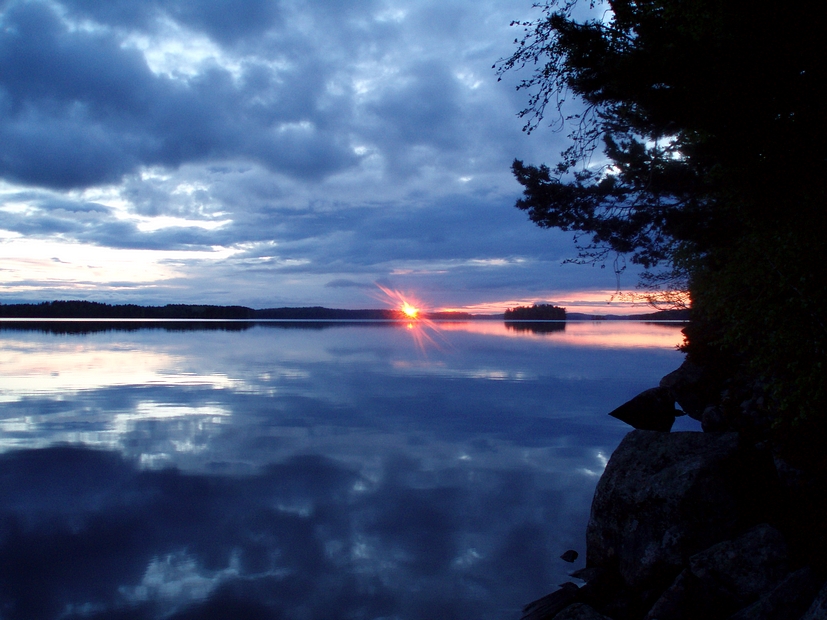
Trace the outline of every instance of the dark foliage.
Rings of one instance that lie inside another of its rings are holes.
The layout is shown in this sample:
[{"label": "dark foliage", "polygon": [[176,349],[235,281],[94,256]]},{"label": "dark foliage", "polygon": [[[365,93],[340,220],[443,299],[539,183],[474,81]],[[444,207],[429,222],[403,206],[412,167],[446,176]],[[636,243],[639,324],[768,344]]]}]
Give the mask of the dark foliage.
[{"label": "dark foliage", "polygon": [[130,304],[112,305],[104,303],[78,300],[56,301],[35,304],[0,304],[0,317],[19,318],[110,319],[189,319],[204,320],[227,319],[255,319],[255,310],[241,306],[192,305],[184,304],[169,304],[161,307]]},{"label": "dark foliage", "polygon": [[[513,172],[525,191],[517,205],[538,225],[573,231],[580,251],[575,261],[602,262],[617,252],[650,270],[643,284],[688,287],[692,299],[693,325],[688,331],[687,350],[691,358],[717,358],[720,367],[746,369],[763,386],[776,418],[777,437],[788,445],[800,445],[824,424],[827,332],[827,272],[822,255],[827,224],[823,146],[826,136],[821,84],[827,83],[826,3],[809,0],[782,7],[736,0],[613,0],[591,7],[590,18],[578,19],[574,13],[589,8],[574,0],[541,4],[542,18],[525,24],[514,55],[497,65],[500,72],[529,67],[533,73],[517,87],[529,92],[525,131],[532,132],[552,109],[556,115],[553,124],[572,127],[570,144],[554,167],[513,162]],[[578,114],[570,114],[569,94],[579,101]]]},{"label": "dark foliage", "polygon": [[373,309],[354,310],[340,309],[332,309],[321,307],[304,307],[302,308],[276,308],[259,310],[255,311],[255,318],[263,319],[306,320],[403,320],[409,318],[399,310]]},{"label": "dark foliage", "polygon": [[0,304],[0,317],[8,318],[113,319],[143,319],[230,320],[256,320],[260,319],[293,320],[405,320],[409,318],[399,310],[376,309],[353,310],[318,307],[254,309],[242,306],[226,306],[179,304],[168,304],[164,306],[143,306],[132,304],[113,305],[96,302],[75,300],[46,302],[35,304]]},{"label": "dark foliage", "polygon": [[566,318],[566,309],[548,304],[535,304],[530,307],[522,306],[507,309],[504,314],[504,320],[509,321],[546,320],[564,321]]}]

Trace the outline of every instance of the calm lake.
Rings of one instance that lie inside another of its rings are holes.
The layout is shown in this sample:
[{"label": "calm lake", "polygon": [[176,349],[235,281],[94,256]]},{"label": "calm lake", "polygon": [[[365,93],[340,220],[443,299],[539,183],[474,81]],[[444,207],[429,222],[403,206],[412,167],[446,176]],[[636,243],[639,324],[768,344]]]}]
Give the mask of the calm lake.
[{"label": "calm lake", "polygon": [[[494,321],[431,324],[417,323],[24,323],[0,322],[0,616],[4,619],[229,619],[270,618],[304,620],[371,619],[518,619],[523,605],[551,591],[585,562],[585,529],[594,488],[609,455],[630,428],[605,414],[680,366],[681,325],[626,322],[509,325]],[[558,559],[569,548],[581,553],[574,565]],[[674,426],[690,428],[684,416]]]}]

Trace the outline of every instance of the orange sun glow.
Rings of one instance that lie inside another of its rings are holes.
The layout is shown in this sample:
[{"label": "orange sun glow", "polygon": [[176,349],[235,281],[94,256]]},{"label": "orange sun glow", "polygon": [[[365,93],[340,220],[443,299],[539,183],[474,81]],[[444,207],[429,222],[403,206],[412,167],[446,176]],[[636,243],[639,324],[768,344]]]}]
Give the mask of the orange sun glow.
[{"label": "orange sun glow", "polygon": [[402,312],[408,317],[413,319],[417,318],[419,313],[419,309],[409,304],[407,301],[403,301],[401,308]]},{"label": "orange sun glow", "polygon": [[404,294],[399,291],[385,287],[381,285],[377,284],[377,286],[386,297],[379,297],[384,301],[390,301],[396,304],[397,310],[407,319],[420,319],[420,305],[417,300],[413,299],[409,296]]},{"label": "orange sun glow", "polygon": [[383,295],[376,298],[395,306],[399,318],[405,320],[406,326],[412,335],[418,349],[424,354],[427,345],[436,348],[440,348],[435,338],[446,340],[440,333],[439,328],[435,322],[429,319],[428,314],[429,310],[426,305],[423,309],[423,304],[417,299],[393,289],[385,287],[377,283],[377,287]]}]

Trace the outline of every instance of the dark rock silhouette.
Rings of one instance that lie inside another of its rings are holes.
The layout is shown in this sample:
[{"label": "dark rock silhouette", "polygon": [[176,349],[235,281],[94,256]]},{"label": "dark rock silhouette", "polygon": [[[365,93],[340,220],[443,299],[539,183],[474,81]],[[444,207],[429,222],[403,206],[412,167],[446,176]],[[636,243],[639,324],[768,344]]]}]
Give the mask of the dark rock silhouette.
[{"label": "dark rock silhouette", "polygon": [[572,563],[576,560],[579,556],[578,552],[574,550],[568,550],[562,554],[560,558],[567,562]]},{"label": "dark rock silhouette", "polygon": [[822,620],[827,617],[827,583],[825,583],[806,612],[799,620]]},{"label": "dark rock silhouette", "polygon": [[660,382],[660,387],[668,389],[674,399],[687,415],[695,419],[700,420],[705,407],[716,399],[720,394],[720,385],[706,368],[687,360],[679,368],[663,377]]},{"label": "dark rock silhouette", "polygon": [[741,446],[736,433],[710,434],[693,432],[663,433],[648,431],[632,431],[624,439],[611,458],[595,492],[587,535],[587,566],[614,566],[625,584],[633,589],[642,588],[652,580],[672,580],[690,556],[737,533],[740,528],[763,520],[762,507],[766,506],[774,487],[772,476],[774,470],[770,455]]},{"label": "dark rock silhouette", "polygon": [[576,603],[571,605],[555,616],[555,620],[609,620],[607,617],[599,613],[592,607],[584,603]]},{"label": "dark rock silhouette", "polygon": [[[610,459],[595,491],[587,533],[587,566],[571,575],[586,582],[579,590],[566,583],[560,590],[527,606],[524,620],[698,620],[823,620],[827,618],[827,589],[824,557],[808,548],[807,540],[819,541],[820,532],[807,524],[820,519],[811,500],[825,491],[819,481],[792,467],[770,449],[770,445],[753,419],[762,412],[762,404],[754,399],[733,405],[733,396],[745,390],[716,383],[705,369],[687,363],[663,379],[659,387],[645,391],[609,414],[639,428],[627,434]],[[675,399],[692,416],[702,420],[703,432],[668,432],[673,424]]]},{"label": "dark rock silhouette", "polygon": [[[774,588],[765,594],[757,601],[732,616],[730,620],[798,620],[806,610],[806,601],[811,600],[817,592],[818,586],[818,581],[812,570],[807,566],[790,574]],[[821,618],[827,617],[827,609],[825,609]]]},{"label": "dark rock silhouette", "polygon": [[675,400],[670,390],[663,387],[658,387],[647,390],[636,396],[608,414],[638,429],[669,432],[675,420]]},{"label": "dark rock silhouette", "polygon": [[647,615],[649,620],[688,620],[695,617],[716,618],[725,618],[759,599],[761,595],[775,587],[788,573],[788,550],[782,534],[767,524],[761,524],[736,539],[721,542],[691,557],[689,561],[689,567],[680,574],[673,585],[666,590]]},{"label": "dark rock silhouette", "polygon": [[523,614],[521,620],[541,620],[547,618],[552,618],[568,607],[577,600],[578,587],[573,583],[565,583],[556,591],[537,600],[530,603],[523,608]]}]

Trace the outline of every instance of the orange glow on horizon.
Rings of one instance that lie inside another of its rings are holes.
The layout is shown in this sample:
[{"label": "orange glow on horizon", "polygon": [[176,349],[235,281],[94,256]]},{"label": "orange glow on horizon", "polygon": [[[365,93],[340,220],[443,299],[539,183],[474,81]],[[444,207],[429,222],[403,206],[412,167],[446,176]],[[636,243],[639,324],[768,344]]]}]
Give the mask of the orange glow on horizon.
[{"label": "orange glow on horizon", "polygon": [[535,304],[549,304],[565,308],[568,313],[580,313],[595,316],[614,315],[644,314],[654,312],[658,309],[651,306],[640,295],[624,294],[609,290],[593,290],[574,290],[549,292],[549,296],[511,299],[503,299],[460,306],[447,306],[439,308],[439,312],[464,312],[474,314],[499,314],[510,308],[521,306],[531,306]]}]

